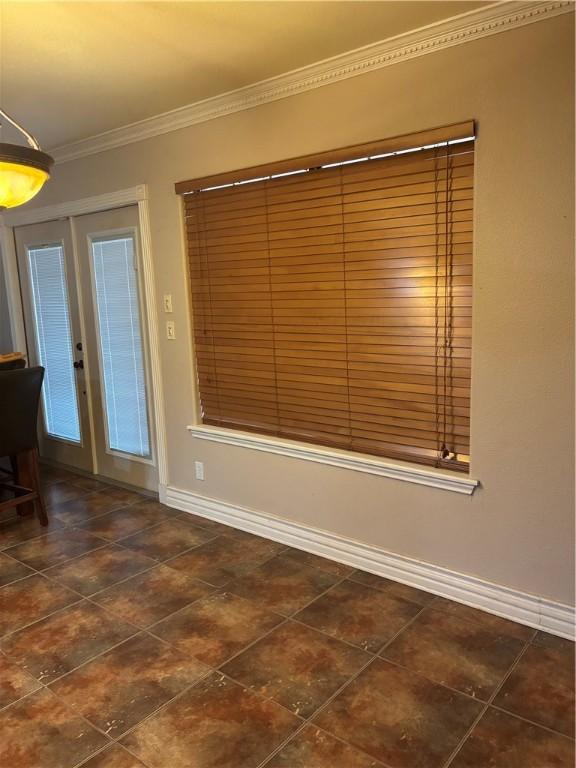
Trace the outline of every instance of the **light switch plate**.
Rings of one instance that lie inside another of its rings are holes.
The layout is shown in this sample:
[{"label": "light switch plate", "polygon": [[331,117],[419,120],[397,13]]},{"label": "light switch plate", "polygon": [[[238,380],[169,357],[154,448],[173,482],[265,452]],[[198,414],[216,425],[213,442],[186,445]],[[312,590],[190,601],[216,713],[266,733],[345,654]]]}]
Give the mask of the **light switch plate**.
[{"label": "light switch plate", "polygon": [[173,312],[172,301],[172,295],[170,294],[164,294],[163,299],[163,304],[164,312],[167,313],[171,313]]},{"label": "light switch plate", "polygon": [[166,335],[168,339],[173,340],[176,338],[175,333],[175,325],[174,321],[167,321],[166,324]]}]

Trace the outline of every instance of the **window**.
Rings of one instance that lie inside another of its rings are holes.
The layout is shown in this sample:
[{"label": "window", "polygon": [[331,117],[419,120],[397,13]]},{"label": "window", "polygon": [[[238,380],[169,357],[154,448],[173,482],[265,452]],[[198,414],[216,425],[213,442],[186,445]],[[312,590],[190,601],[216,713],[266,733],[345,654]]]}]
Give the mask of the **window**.
[{"label": "window", "polygon": [[198,382],[203,423],[299,440],[359,452],[467,471],[469,454],[474,124],[464,124],[265,167],[177,184],[177,192],[184,194]]},{"label": "window", "polygon": [[134,240],[133,235],[123,235],[118,237],[92,239],[91,246],[96,302],[100,359],[104,389],[104,398],[108,448],[120,452],[143,457],[150,457],[148,417],[146,407],[145,379]]},{"label": "window", "polygon": [[50,436],[75,443],[80,443],[80,427],[76,386],[74,370],[71,331],[63,244],[57,243],[29,248],[27,252],[33,297],[34,321],[36,332],[38,361],[46,369],[42,391],[42,401],[46,432]]}]

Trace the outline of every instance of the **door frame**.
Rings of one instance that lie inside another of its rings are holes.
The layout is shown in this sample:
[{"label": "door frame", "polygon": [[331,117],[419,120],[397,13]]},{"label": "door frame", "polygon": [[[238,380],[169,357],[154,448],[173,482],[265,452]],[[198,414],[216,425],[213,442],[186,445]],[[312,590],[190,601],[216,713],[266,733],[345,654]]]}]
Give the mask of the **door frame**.
[{"label": "door frame", "polygon": [[[157,460],[159,492],[162,499],[168,482],[166,446],[166,433],[163,388],[160,358],[159,332],[151,239],[148,188],[143,184],[115,192],[42,207],[1,213],[0,234],[0,243],[2,250],[12,338],[15,347],[28,353],[14,237],[14,227],[45,222],[56,219],[100,212],[137,204],[144,292],[142,309],[148,332],[149,359],[156,441],[155,452]],[[73,257],[77,258],[76,249]]]}]

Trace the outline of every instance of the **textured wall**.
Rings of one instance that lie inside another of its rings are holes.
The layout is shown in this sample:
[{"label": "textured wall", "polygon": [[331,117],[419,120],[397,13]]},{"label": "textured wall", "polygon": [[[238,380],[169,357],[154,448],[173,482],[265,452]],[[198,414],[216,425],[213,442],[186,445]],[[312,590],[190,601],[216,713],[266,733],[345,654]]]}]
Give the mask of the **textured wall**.
[{"label": "textured wall", "polygon": [[[556,600],[571,602],[573,582],[573,209],[573,18],[562,16],[403,63],[258,108],[60,166],[36,203],[41,205],[108,192],[141,183],[149,184],[157,293],[172,292],[177,341],[160,340],[165,390],[170,482],[176,486],[352,537],[406,555]],[[456,122],[471,118],[477,119],[472,421],[472,473],[483,485],[472,498],[326,466],[192,439],[184,427],[192,420],[195,392],[192,373],[185,265],[179,203],[172,190],[175,181]],[[205,461],[206,482],[193,478],[193,459]]]}]

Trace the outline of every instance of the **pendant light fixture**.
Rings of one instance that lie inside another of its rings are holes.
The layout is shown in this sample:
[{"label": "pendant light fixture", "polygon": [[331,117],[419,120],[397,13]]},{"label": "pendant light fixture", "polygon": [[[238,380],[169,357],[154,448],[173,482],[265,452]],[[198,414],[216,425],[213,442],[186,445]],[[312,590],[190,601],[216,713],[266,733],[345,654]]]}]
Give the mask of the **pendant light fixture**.
[{"label": "pendant light fixture", "polygon": [[0,125],[3,119],[12,125],[23,134],[27,141],[28,146],[0,142],[0,211],[21,205],[32,199],[40,190],[50,175],[50,171],[54,161],[52,157],[42,151],[36,139],[4,111],[0,109]]}]

